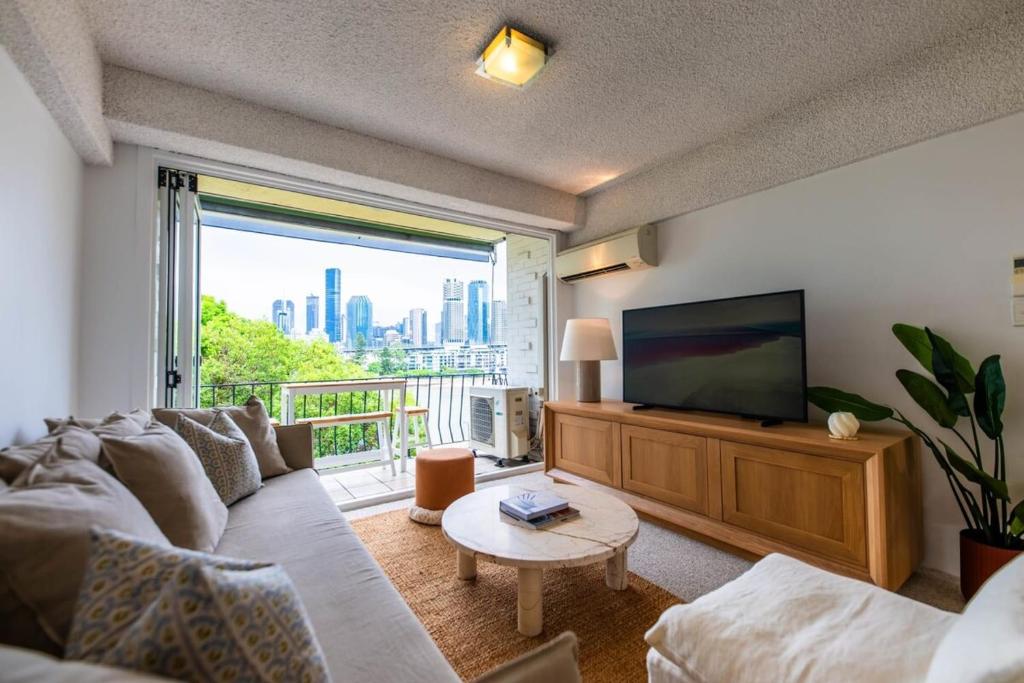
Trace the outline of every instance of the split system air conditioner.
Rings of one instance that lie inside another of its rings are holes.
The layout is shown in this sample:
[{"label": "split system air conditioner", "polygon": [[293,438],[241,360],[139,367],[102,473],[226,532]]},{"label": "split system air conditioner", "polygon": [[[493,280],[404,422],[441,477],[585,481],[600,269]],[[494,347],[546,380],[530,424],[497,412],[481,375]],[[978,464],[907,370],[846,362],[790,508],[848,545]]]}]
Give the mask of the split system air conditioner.
[{"label": "split system air conditioner", "polygon": [[477,386],[469,389],[470,435],[469,447],[479,455],[492,456],[497,459],[517,458],[529,454],[529,428],[528,389],[524,387],[492,386]]},{"label": "split system air conditioner", "polygon": [[619,271],[649,268],[657,265],[657,231],[654,225],[642,225],[605,238],[565,250],[557,255],[555,261],[556,274],[564,282],[570,283],[585,279]]}]

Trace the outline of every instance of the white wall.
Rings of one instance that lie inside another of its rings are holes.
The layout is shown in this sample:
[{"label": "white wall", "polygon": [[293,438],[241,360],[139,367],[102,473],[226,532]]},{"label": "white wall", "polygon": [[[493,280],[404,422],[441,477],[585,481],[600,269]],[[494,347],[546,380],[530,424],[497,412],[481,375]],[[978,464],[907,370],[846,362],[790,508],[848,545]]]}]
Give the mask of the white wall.
[{"label": "white wall", "polygon": [[[610,276],[575,286],[576,316],[609,316],[621,347],[621,310],[630,308],[799,288],[806,288],[809,383],[834,385],[907,409],[908,414],[928,424],[893,376],[895,369],[916,366],[888,330],[898,321],[934,326],[976,364],[988,354],[1001,353],[1009,391],[1005,418],[1011,481],[1024,484],[1024,327],[1010,326],[1011,257],[1024,254],[1024,113],[925,142],[832,171],[669,220],[659,226],[660,267],[651,270]],[[925,455],[926,565],[958,574],[957,531],[961,526],[956,506],[934,461]],[[604,395],[621,398],[621,363],[603,363]]]},{"label": "white wall", "polygon": [[[82,246],[81,336],[79,411],[86,416],[104,415],[112,411],[148,406],[147,390],[150,385],[150,357],[154,336],[151,324],[152,299],[155,285],[153,244],[157,230],[155,209],[152,205],[156,183],[155,175],[145,193],[139,191],[140,156],[148,160],[149,151],[131,145],[115,144],[113,164],[108,167],[88,166],[84,178],[83,215],[86,238]],[[144,222],[139,216],[150,216],[150,223]]]},{"label": "white wall", "polygon": [[31,440],[45,433],[42,416],[65,416],[76,411],[77,339],[78,311],[77,291],[78,277],[77,255],[80,242],[82,163],[64,135],[11,60],[7,52],[0,47],[0,92],[4,93],[0,114],[0,319],[3,323],[0,339],[0,446]]}]

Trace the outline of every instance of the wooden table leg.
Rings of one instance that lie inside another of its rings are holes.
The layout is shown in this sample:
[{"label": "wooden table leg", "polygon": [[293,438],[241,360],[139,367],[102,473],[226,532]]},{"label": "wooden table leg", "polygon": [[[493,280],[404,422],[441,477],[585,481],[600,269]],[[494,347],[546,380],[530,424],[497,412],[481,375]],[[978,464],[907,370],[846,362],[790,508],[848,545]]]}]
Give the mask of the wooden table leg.
[{"label": "wooden table leg", "polygon": [[476,559],[474,555],[461,551],[457,551],[457,575],[460,580],[473,580],[477,575]]},{"label": "wooden table leg", "polygon": [[624,550],[606,561],[606,585],[610,588],[616,590],[624,590],[628,588],[627,562],[627,552]]},{"label": "wooden table leg", "polygon": [[542,593],[542,582],[543,570],[539,569],[519,567],[518,572],[518,631],[525,636],[535,636],[541,633],[543,626]]}]

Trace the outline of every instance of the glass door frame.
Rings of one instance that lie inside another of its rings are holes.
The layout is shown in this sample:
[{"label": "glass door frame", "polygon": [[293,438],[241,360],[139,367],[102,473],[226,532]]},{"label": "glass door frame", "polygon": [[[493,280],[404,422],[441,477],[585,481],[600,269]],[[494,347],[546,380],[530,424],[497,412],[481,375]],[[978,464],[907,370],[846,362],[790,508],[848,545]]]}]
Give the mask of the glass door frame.
[{"label": "glass door frame", "polygon": [[161,166],[157,173],[158,233],[157,258],[158,271],[157,362],[163,366],[157,381],[155,406],[189,408],[198,406],[198,391],[200,334],[198,289],[199,285],[200,210],[197,195],[197,174]]},{"label": "glass door frame", "polygon": [[[206,175],[352,202],[379,208],[395,210],[495,229],[511,234],[525,235],[546,240],[548,244],[548,276],[543,286],[546,292],[544,357],[545,361],[543,396],[545,401],[557,398],[560,379],[571,385],[571,373],[558,362],[557,351],[560,346],[559,309],[571,309],[572,296],[568,285],[561,284],[554,276],[554,259],[565,238],[562,233],[532,226],[370,193],[321,182],[150,148],[140,148],[137,186],[140,191],[139,217],[162,215],[159,197],[162,191],[153,180],[162,166],[190,174]],[[160,249],[164,232],[161,228],[154,236],[150,251],[158,268],[153,279],[151,321],[153,333],[147,394],[152,406],[163,405],[166,380],[164,357],[161,353],[165,348],[166,333],[162,284],[164,280],[160,275],[164,266]],[[186,250],[193,257],[194,271],[198,283],[198,248],[199,231],[193,227],[191,232],[196,251]],[[190,337],[194,349],[199,350],[198,326],[194,321]],[[192,391],[197,391],[198,374],[194,372]],[[198,310],[198,295],[194,302]]]}]

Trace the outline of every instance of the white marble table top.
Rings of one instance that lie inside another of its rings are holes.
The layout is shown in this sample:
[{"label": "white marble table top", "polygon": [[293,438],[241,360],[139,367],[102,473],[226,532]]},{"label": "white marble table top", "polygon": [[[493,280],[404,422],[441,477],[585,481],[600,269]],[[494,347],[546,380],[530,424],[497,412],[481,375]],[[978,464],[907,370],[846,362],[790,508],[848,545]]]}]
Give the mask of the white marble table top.
[{"label": "white marble table top", "polygon": [[[458,549],[481,559],[503,565],[541,569],[584,565],[604,560],[624,551],[636,538],[639,526],[637,515],[628,505],[609,495],[575,486],[551,483],[543,486],[499,486],[480,490],[457,500],[445,510],[442,519],[442,527],[445,537]],[[571,506],[581,511],[579,518],[540,530],[529,529],[504,521],[499,509],[499,501],[526,491],[543,489],[551,490],[569,501]]]}]

